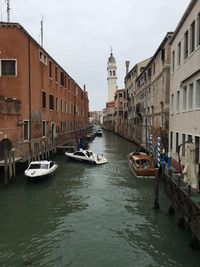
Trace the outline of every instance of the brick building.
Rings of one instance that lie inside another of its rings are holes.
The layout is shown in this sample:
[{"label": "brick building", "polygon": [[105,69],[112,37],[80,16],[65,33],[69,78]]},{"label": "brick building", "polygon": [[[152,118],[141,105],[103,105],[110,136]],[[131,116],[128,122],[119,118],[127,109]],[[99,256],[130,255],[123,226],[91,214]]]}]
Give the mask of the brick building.
[{"label": "brick building", "polygon": [[80,87],[68,73],[39,45],[19,23],[8,23],[0,22],[0,131],[3,135],[0,135],[0,140],[6,136],[12,143],[15,148],[18,156],[22,156],[28,153],[32,144],[36,142],[46,141],[48,145],[57,144],[62,144],[74,136],[74,133],[84,129],[88,126],[88,96],[84,85],[83,91]]}]

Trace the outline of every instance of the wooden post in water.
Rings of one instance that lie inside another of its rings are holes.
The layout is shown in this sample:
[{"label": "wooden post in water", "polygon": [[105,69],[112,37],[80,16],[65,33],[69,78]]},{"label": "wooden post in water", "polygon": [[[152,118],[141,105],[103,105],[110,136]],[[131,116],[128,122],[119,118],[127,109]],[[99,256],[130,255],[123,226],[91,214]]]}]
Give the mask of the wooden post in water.
[{"label": "wooden post in water", "polygon": [[155,179],[155,194],[154,205],[154,209],[158,210],[159,208],[160,210],[159,199],[159,170],[160,169],[156,168]]},{"label": "wooden post in water", "polygon": [[11,151],[8,151],[8,155],[9,163],[8,162],[9,170],[8,177],[8,181],[11,182],[12,176],[12,162]]},{"label": "wooden post in water", "polygon": [[15,157],[15,149],[14,148],[11,150],[12,154],[11,153],[12,157],[13,169],[13,176],[15,179],[16,175],[16,170]]},{"label": "wooden post in water", "polygon": [[8,150],[4,150],[4,184],[7,185],[8,183]]}]

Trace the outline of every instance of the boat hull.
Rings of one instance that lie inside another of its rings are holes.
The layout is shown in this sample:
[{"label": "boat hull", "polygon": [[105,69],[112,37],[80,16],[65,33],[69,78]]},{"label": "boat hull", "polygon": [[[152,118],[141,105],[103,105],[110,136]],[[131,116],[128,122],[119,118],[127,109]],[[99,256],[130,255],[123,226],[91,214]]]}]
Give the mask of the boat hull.
[{"label": "boat hull", "polygon": [[136,176],[138,178],[155,178],[155,170],[153,169],[142,170],[136,169],[132,162],[131,161],[130,159],[129,162],[129,166],[134,176]]},{"label": "boat hull", "polygon": [[94,158],[87,158],[79,156],[74,156],[73,153],[67,153],[65,154],[67,159],[70,160],[76,161],[78,162],[82,162],[86,163],[91,164],[99,165],[107,163],[107,159],[103,157],[99,156],[98,156]]},{"label": "boat hull", "polygon": [[155,178],[155,168],[152,160],[150,156],[143,152],[133,152],[129,154],[128,155],[128,160],[129,166],[133,174],[138,178]]},{"label": "boat hull", "polygon": [[54,175],[58,167],[58,165],[56,164],[50,169],[42,172],[37,170],[28,170],[24,172],[24,173],[28,180],[33,181],[37,181],[45,179]]}]

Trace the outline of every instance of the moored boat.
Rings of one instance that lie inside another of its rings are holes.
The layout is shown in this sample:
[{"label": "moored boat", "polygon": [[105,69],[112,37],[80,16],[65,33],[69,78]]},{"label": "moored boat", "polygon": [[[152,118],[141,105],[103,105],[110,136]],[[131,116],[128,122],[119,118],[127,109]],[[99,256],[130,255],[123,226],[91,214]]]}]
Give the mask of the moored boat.
[{"label": "moored boat", "polygon": [[100,138],[103,134],[103,133],[102,129],[98,129],[96,132],[96,136],[100,136]]},{"label": "moored boat", "polygon": [[55,173],[55,172],[58,167],[58,165],[52,161],[43,160],[41,161],[32,161],[29,165],[27,169],[26,169],[24,173],[28,178],[30,180],[34,181],[42,179],[46,177]]},{"label": "moored boat", "polygon": [[140,152],[131,152],[128,156],[128,160],[130,168],[133,174],[138,178],[155,178],[155,168],[153,162],[153,161],[150,156],[149,157],[146,153]]},{"label": "moored boat", "polygon": [[102,164],[107,163],[107,159],[102,155],[98,155],[89,150],[85,150],[81,149],[72,153],[66,152],[65,153],[65,157],[66,155],[67,159],[70,159],[78,161],[90,163],[99,165]]}]

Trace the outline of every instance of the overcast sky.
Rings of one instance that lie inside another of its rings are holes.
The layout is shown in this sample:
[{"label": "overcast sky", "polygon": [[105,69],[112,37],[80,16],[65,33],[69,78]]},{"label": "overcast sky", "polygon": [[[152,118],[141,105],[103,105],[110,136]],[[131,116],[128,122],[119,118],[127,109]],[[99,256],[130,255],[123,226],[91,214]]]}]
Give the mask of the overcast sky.
[{"label": "overcast sky", "polygon": [[[130,60],[130,68],[132,68],[136,63],[153,55],[159,46],[168,31],[174,31],[188,5],[191,0],[55,0],[10,0],[10,21],[19,23],[28,31],[30,35],[40,43],[40,23],[43,15],[44,35],[44,48],[69,74],[79,85],[82,89],[85,83],[89,94],[90,108],[91,111],[103,109],[108,98],[107,81],[107,61],[110,54],[110,47],[113,47],[113,54],[116,60],[117,64],[118,88],[124,88],[125,64],[125,60]],[[6,21],[6,0],[0,0],[1,10],[1,20]]]}]

